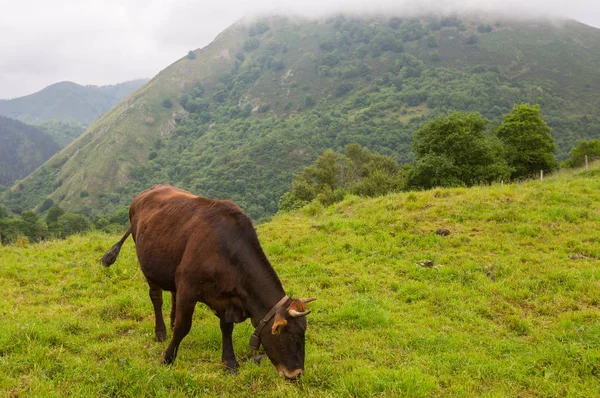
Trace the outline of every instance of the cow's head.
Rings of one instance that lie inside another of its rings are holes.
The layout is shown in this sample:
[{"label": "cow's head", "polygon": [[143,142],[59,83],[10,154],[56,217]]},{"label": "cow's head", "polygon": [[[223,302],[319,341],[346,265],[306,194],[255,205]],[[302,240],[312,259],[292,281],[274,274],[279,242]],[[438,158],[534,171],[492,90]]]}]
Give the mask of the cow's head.
[{"label": "cow's head", "polygon": [[275,314],[271,323],[261,331],[261,337],[262,343],[268,357],[277,369],[280,376],[290,379],[295,379],[299,377],[304,370],[305,348],[305,334],[307,326],[306,317],[310,312],[306,308],[306,303],[316,300],[315,298],[309,298],[307,299],[294,299],[287,308],[283,307]]}]

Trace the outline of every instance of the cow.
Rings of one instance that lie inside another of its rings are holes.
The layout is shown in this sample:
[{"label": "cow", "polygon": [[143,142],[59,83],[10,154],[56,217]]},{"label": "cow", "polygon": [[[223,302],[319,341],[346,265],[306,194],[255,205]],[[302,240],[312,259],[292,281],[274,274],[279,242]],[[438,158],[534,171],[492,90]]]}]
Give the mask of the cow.
[{"label": "cow", "polygon": [[149,285],[149,293],[155,315],[155,340],[160,341],[166,340],[167,334],[162,312],[163,291],[171,291],[172,301],[170,320],[173,336],[161,362],[168,365],[175,361],[180,343],[190,330],[196,302],[203,302],[219,317],[222,336],[222,362],[233,374],[239,366],[233,350],[232,335],[234,324],[250,318],[255,329],[249,345],[256,350],[263,345],[266,354],[281,376],[287,379],[296,379],[304,372],[306,317],[309,313],[305,304],[316,299],[292,299],[286,295],[281,282],[262,249],[251,221],[233,201],[208,199],[168,185],[157,185],[138,194],[129,208],[130,227],[127,232],[100,260],[106,268],[116,261],[122,245],[131,233],[140,267]]}]

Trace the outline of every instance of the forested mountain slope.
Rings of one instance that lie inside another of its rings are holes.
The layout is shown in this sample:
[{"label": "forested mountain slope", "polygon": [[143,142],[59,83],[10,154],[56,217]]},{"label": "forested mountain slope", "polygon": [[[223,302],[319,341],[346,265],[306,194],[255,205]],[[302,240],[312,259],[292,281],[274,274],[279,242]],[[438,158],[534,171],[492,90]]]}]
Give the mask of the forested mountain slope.
[{"label": "forested mountain slope", "polygon": [[36,128],[12,119],[0,116],[0,186],[8,186],[14,183],[18,179],[26,176],[42,164],[59,150],[59,145],[48,135],[42,131]]},{"label": "forested mountain slope", "polygon": [[47,196],[63,207],[88,214],[108,214],[127,205],[136,193],[154,183],[170,183],[206,196],[234,199],[255,218],[275,213],[279,196],[288,189],[292,175],[326,149],[342,150],[347,144],[356,143],[408,163],[412,158],[410,147],[413,132],[431,117],[454,110],[477,111],[496,121],[516,103],[538,103],[553,133],[562,159],[579,138],[597,138],[600,122],[598,115],[600,82],[600,30],[573,21],[551,22],[531,22],[452,17],[396,18],[354,18],[339,16],[321,20],[305,20],[274,17],[251,23],[237,23],[220,34],[213,43],[178,60],[91,125],[82,136],[2,198],[12,210],[37,207]]},{"label": "forested mountain slope", "polygon": [[29,123],[42,123],[50,120],[65,121],[87,125],[145,83],[148,79],[139,79],[113,85],[99,86],[88,85],[84,86],[71,82],[62,82],[51,85],[35,93],[25,96],[8,100],[0,100],[0,115],[2,115]]}]

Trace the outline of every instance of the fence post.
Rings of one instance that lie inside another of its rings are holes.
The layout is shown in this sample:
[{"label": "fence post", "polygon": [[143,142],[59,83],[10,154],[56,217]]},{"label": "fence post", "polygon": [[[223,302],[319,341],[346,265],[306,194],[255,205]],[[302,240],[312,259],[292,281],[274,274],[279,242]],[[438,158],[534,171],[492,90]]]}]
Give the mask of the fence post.
[{"label": "fence post", "polygon": [[589,171],[588,157],[586,153],[585,158],[585,167],[586,171]]},{"label": "fence post", "polygon": [[544,175],[543,174],[543,170],[540,170],[540,180],[543,181]]}]

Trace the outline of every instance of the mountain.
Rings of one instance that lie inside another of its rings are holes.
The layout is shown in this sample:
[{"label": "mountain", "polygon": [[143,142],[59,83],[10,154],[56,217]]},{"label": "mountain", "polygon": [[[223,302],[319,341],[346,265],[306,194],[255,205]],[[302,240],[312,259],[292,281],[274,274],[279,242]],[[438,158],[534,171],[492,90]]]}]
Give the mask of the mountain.
[{"label": "mountain", "polygon": [[76,123],[87,125],[111,108],[121,100],[147,82],[147,79],[138,79],[114,85],[98,86],[89,85],[84,86],[71,82],[62,82],[51,85],[33,94],[9,100],[0,100],[0,115],[5,116],[25,122],[37,124],[52,120]]},{"label": "mountain", "polygon": [[250,23],[237,23],[224,31],[209,46],[192,52],[174,63],[89,126],[85,133],[1,198],[11,208],[35,208],[48,197],[68,210],[92,214],[109,214],[124,208],[135,194],[155,183],[170,183],[209,197],[234,199],[255,219],[275,213],[279,196],[288,189],[293,174],[328,148],[340,151],[353,142],[407,163],[413,159],[410,147],[413,132],[434,116],[454,110],[478,111],[495,123],[517,103],[538,103],[558,145],[560,160],[579,139],[599,138],[600,120],[596,112],[600,105],[600,30],[572,21],[516,21],[457,16],[412,18],[387,17],[351,18],[342,15],[321,20],[310,20],[273,17]]},{"label": "mountain", "polygon": [[12,119],[0,116],[0,187],[11,185],[17,180],[26,176],[41,165],[60,149],[59,145],[47,134],[40,130],[34,127]]},{"label": "mountain", "polygon": [[81,134],[86,129],[86,125],[68,121],[50,120],[34,124],[35,127],[43,131],[52,137],[60,146],[62,148],[66,146]]}]

